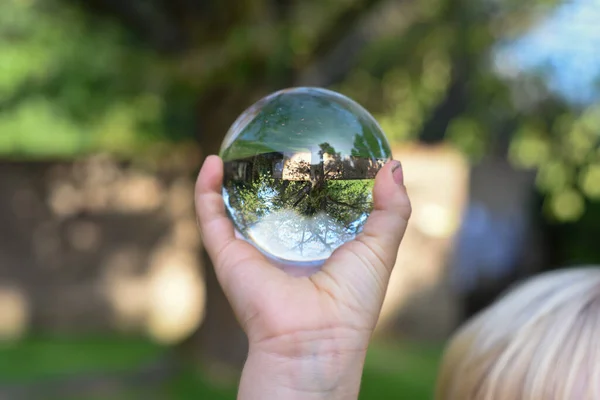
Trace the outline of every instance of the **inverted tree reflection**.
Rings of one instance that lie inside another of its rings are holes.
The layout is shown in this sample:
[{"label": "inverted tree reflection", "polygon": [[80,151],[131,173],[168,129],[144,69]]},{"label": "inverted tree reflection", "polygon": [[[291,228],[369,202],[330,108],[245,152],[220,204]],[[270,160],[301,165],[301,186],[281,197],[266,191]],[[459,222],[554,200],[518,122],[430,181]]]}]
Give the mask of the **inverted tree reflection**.
[{"label": "inverted tree reflection", "polygon": [[334,250],[359,232],[372,208],[372,190],[374,176],[384,161],[353,156],[342,157],[327,143],[323,143],[310,152],[280,153],[269,153],[225,163],[225,180],[224,195],[228,210],[243,235],[267,252],[280,258],[295,261],[306,261],[325,258]]}]

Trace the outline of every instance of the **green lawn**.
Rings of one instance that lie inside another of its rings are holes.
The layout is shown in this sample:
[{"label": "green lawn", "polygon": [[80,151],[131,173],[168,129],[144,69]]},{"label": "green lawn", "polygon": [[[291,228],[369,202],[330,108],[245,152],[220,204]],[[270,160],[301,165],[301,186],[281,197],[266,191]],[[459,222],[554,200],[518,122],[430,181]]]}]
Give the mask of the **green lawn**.
[{"label": "green lawn", "polygon": [[[132,378],[132,373],[146,369],[165,357],[168,353],[166,349],[141,339],[63,337],[59,338],[30,338],[17,343],[0,345],[0,398],[7,398],[5,390],[15,390],[15,385],[28,386],[30,390],[40,390],[33,396],[51,400],[88,400],[189,399],[234,400],[236,391],[234,387],[220,388],[214,387],[190,370],[182,370],[173,375],[159,379],[151,378]],[[415,344],[374,342],[368,354],[360,398],[364,400],[373,399],[381,400],[392,399],[428,400],[432,398],[437,364],[441,349],[435,346]],[[53,397],[46,383],[72,381],[68,395],[62,393]],[[82,381],[88,382],[85,390],[76,388]],[[88,379],[93,380],[94,384],[90,390]],[[118,387],[114,383],[116,378],[119,383]]]}]

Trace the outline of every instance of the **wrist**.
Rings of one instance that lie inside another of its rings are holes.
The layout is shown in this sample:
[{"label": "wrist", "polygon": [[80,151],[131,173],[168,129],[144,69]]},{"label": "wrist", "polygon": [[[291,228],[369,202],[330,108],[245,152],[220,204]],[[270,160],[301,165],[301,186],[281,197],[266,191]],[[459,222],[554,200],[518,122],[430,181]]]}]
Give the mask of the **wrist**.
[{"label": "wrist", "polygon": [[290,359],[276,354],[255,353],[251,351],[244,367],[240,384],[238,399],[243,400],[277,400],[281,399],[292,400],[298,399],[307,400],[350,400],[358,398],[365,354],[361,352],[344,354],[315,355]]},{"label": "wrist", "polygon": [[357,399],[363,370],[367,341],[358,341],[353,337],[338,332],[327,339],[304,340],[298,341],[288,337],[283,337],[250,345],[250,351],[242,374],[238,399],[243,400],[297,399],[308,400],[318,400],[322,399],[339,400]]}]

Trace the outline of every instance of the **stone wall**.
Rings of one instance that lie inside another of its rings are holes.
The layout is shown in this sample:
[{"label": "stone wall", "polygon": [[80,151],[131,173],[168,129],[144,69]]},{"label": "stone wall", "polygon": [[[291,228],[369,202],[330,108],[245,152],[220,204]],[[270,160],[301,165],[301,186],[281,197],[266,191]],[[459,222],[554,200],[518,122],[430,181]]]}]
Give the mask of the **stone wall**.
[{"label": "stone wall", "polygon": [[[17,336],[27,330],[60,331],[113,331],[146,332],[160,340],[170,342],[185,336],[201,323],[204,312],[204,286],[200,257],[201,249],[193,208],[193,190],[196,166],[154,169],[120,163],[106,157],[98,156],[78,162],[0,162],[0,336]],[[380,324],[381,331],[433,338],[445,337],[456,325],[459,303],[449,285],[446,271],[447,261],[466,196],[468,167],[458,154],[447,149],[404,148],[395,151],[395,156],[403,161],[407,185],[413,202],[413,216],[395,268]]]},{"label": "stone wall", "polygon": [[179,170],[164,171],[159,174],[140,168],[117,163],[107,157],[95,157],[84,161],[72,163],[50,162],[25,163],[4,161],[0,163],[0,336],[15,336],[28,329],[71,331],[91,330],[96,332],[105,330],[146,331],[159,339],[170,340],[185,334],[200,322],[203,308],[203,286],[198,259],[200,243],[193,210],[193,175]]}]

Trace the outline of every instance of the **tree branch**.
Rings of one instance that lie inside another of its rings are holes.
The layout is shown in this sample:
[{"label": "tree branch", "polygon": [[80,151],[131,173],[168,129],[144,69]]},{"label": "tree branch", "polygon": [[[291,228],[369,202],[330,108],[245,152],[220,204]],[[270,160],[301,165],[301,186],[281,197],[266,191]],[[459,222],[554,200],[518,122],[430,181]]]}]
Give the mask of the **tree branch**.
[{"label": "tree branch", "polygon": [[451,51],[452,74],[450,83],[444,97],[433,110],[423,125],[418,137],[421,142],[429,144],[439,143],[444,140],[448,126],[453,119],[465,112],[468,107],[468,83],[472,76],[473,67],[479,54],[474,54],[469,44],[470,27],[476,22],[470,14],[468,5],[461,1],[450,0],[443,6],[445,18],[453,22],[455,36],[454,45]]},{"label": "tree branch", "polygon": [[438,143],[444,140],[448,126],[453,119],[464,112],[467,107],[467,77],[465,73],[461,71],[456,71],[453,75],[451,82],[442,101],[437,105],[423,125],[418,136],[420,141],[424,143],[431,144]]},{"label": "tree branch", "polygon": [[320,35],[323,39],[319,43],[312,53],[312,58],[317,59],[327,55],[343,41],[348,35],[348,31],[359,25],[364,16],[370,12],[375,7],[380,4],[383,0],[364,0],[358,4],[349,7],[338,15],[336,19],[331,24],[327,31]]},{"label": "tree branch", "polygon": [[323,39],[313,51],[309,61],[302,67],[302,71],[297,76],[295,86],[328,86],[342,79],[351,69],[360,52],[371,40],[369,29],[365,29],[365,25],[374,9],[381,4],[384,0],[366,0],[357,5],[350,7],[338,15],[327,30],[319,36]]},{"label": "tree branch", "polygon": [[340,201],[335,200],[329,196],[327,196],[327,199],[335,204],[353,209],[359,211],[361,210],[360,206],[353,205]]},{"label": "tree branch", "polygon": [[145,0],[130,0],[126,1],[118,0],[70,0],[93,14],[98,13],[108,17],[112,17],[122,25],[126,27],[147,44],[165,53],[174,53],[182,51],[185,47],[186,38],[178,25],[177,21],[171,21],[165,17],[166,13],[161,8],[157,9],[153,3]]}]

